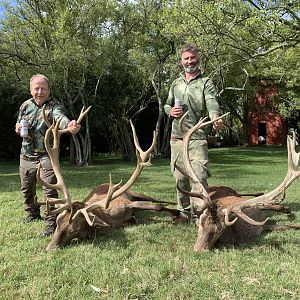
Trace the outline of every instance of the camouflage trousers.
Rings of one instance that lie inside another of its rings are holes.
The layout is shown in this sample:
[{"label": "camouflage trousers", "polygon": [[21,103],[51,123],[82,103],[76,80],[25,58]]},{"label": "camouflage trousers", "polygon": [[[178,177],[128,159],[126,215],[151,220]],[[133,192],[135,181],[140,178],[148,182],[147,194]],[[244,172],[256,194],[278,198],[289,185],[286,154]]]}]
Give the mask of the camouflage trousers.
[{"label": "camouflage trousers", "polygon": [[[192,167],[203,185],[208,192],[208,185],[207,180],[211,174],[209,170],[208,149],[208,145],[206,140],[191,140],[189,146],[189,155]],[[171,149],[171,162],[170,164],[172,173],[179,185],[183,190],[190,191],[196,191],[196,186],[191,180],[176,169],[174,165],[176,159],[176,163],[181,169],[185,170],[183,159],[183,140],[170,141]],[[203,200],[196,197],[190,197],[181,193],[177,189],[177,197],[178,209],[182,210],[190,208],[191,214],[202,209],[203,205]]]},{"label": "camouflage trousers", "polygon": [[[56,183],[56,178],[52,168],[51,162],[48,157],[43,157],[42,159],[35,161],[29,161],[21,157],[20,158],[20,163],[19,170],[21,182],[21,192],[23,197],[24,203],[24,208],[27,214],[35,217],[40,215],[40,206],[36,204],[37,200],[36,189],[37,181],[36,176],[39,163],[41,164],[40,175],[42,179],[46,182],[51,183]],[[57,198],[58,194],[56,190],[43,187],[44,201],[48,197],[53,198]],[[46,215],[45,220],[45,225],[55,226],[56,220],[56,216]]]}]

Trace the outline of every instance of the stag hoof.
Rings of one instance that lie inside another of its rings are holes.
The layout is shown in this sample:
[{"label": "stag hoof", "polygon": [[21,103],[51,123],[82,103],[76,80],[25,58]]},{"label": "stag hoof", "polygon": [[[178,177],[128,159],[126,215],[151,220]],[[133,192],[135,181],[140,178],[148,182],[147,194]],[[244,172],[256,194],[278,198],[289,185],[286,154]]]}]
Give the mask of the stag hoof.
[{"label": "stag hoof", "polygon": [[54,233],[55,229],[55,227],[53,226],[46,226],[45,231],[43,231],[40,235],[41,238],[45,238],[52,235]]}]

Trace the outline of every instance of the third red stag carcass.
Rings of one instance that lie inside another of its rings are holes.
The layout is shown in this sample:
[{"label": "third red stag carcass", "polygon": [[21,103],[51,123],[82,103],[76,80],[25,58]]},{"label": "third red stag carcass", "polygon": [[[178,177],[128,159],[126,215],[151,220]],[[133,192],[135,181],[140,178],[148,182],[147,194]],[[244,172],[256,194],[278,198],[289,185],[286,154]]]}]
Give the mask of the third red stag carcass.
[{"label": "third red stag carcass", "polygon": [[[196,252],[212,249],[217,241],[226,244],[238,244],[249,241],[253,237],[259,235],[263,232],[274,230],[295,229],[300,229],[300,224],[277,225],[267,224],[267,220],[262,212],[264,210],[270,210],[288,213],[289,209],[279,203],[284,199],[286,190],[296,178],[300,177],[300,171],[297,170],[298,167],[299,155],[295,150],[296,139],[294,134],[293,139],[287,136],[288,160],[288,170],[285,177],[278,187],[266,194],[259,193],[249,194],[256,197],[252,198],[244,198],[234,190],[228,187],[210,187],[208,193],[204,188],[192,167],[188,152],[190,138],[195,131],[208,125],[213,123],[213,121],[207,121],[206,118],[200,120],[196,125],[187,132],[183,134],[183,150],[184,170],[176,166],[178,170],[190,178],[197,186],[197,191],[190,192],[182,190],[177,184],[177,188],[183,193],[187,193],[195,201],[199,201],[201,208],[193,212],[198,218],[197,224],[198,228],[198,236],[194,246]],[[182,125],[187,113],[181,118],[180,125],[182,131]],[[223,118],[226,114],[219,118]]]},{"label": "third red stag carcass", "polygon": [[[71,197],[68,189],[65,184],[60,168],[59,159],[59,138],[61,133],[66,132],[59,129],[59,121],[55,124],[50,124],[45,136],[45,146],[51,160],[52,164],[57,180],[57,184],[49,184],[41,180],[38,171],[38,179],[43,185],[60,191],[63,195],[63,199],[47,199],[46,203],[47,207],[47,213],[52,214],[58,214],[57,219],[57,226],[51,241],[47,246],[47,250],[64,246],[72,240],[76,238],[81,239],[91,237],[96,230],[118,228],[135,222],[134,212],[137,210],[150,210],[162,212],[163,211],[168,212],[175,216],[179,214],[179,210],[165,207],[166,202],[155,199],[146,195],[130,191],[129,189],[141,173],[144,166],[150,166],[151,153],[155,145],[156,134],[154,133],[152,145],[147,151],[142,151],[132,122],[130,122],[132,128],[137,157],[137,164],[135,170],[127,182],[123,185],[120,183],[114,186],[110,176],[110,183],[97,186],[82,202],[78,201],[71,201]],[[50,136],[53,135],[53,146],[50,145]],[[82,111],[80,118],[81,119],[87,111]],[[145,203],[145,201],[153,203]]]}]

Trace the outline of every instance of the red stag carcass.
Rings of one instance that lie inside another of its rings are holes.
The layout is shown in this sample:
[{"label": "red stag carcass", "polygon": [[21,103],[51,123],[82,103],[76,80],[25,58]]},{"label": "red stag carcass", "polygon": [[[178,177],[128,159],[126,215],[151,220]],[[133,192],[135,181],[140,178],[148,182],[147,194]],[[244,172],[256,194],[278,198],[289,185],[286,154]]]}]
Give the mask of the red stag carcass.
[{"label": "red stag carcass", "polygon": [[[296,178],[300,177],[300,171],[297,170],[298,167],[299,155],[295,150],[296,139],[294,134],[293,140],[287,136],[288,160],[288,170],[286,176],[279,186],[267,194],[257,193],[247,195],[256,197],[252,198],[242,198],[243,195],[228,187],[221,186],[217,187],[210,187],[208,193],[204,188],[192,167],[188,152],[190,138],[195,131],[208,125],[213,123],[213,121],[207,121],[205,117],[199,121],[196,125],[183,135],[183,150],[184,170],[176,166],[178,170],[190,178],[197,186],[197,191],[190,192],[184,191],[177,186],[180,191],[190,196],[195,201],[200,201],[202,206],[199,210],[192,212],[197,216],[198,236],[193,249],[197,252],[212,249],[217,241],[223,244],[238,244],[249,241],[252,237],[257,236],[264,232],[275,230],[294,229],[300,229],[300,224],[278,225],[268,224],[262,211],[267,210],[279,211],[289,213],[289,209],[279,203],[284,199],[286,190]],[[186,115],[186,113],[181,120],[181,129]],[[223,118],[226,114],[219,118]]]},{"label": "red stag carcass", "polygon": [[[149,210],[163,212],[168,212],[175,216],[179,214],[179,210],[165,207],[166,202],[158,200],[142,194],[131,191],[129,189],[141,173],[144,167],[151,165],[151,153],[155,145],[156,135],[154,132],[153,143],[147,151],[142,151],[132,122],[130,121],[133,133],[134,143],[136,148],[137,160],[137,164],[135,170],[127,182],[123,185],[120,183],[114,186],[110,176],[110,183],[97,186],[83,201],[71,201],[71,197],[68,189],[65,184],[60,168],[59,159],[59,136],[63,131],[59,130],[59,122],[51,125],[50,124],[45,136],[45,146],[51,160],[57,180],[57,184],[49,184],[42,181],[38,174],[38,179],[43,185],[60,191],[63,195],[63,199],[47,199],[46,204],[48,214],[58,214],[56,222],[57,226],[51,241],[47,246],[47,250],[64,246],[72,240],[76,238],[82,239],[92,237],[96,230],[106,229],[112,229],[124,226],[128,224],[132,224],[135,220],[134,212],[137,210]],[[53,146],[50,145],[50,139],[51,133],[53,136]],[[82,111],[81,118],[85,112]]]}]

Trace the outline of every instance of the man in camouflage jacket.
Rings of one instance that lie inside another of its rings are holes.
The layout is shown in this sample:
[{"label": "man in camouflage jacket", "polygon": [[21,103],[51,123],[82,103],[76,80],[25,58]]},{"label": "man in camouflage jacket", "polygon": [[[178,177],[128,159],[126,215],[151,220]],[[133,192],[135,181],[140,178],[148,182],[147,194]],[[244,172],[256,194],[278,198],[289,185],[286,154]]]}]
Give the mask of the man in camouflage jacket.
[{"label": "man in camouflage jacket", "polygon": [[[61,116],[60,129],[68,128],[71,134],[76,134],[80,129],[80,125],[77,124],[75,120],[71,121],[66,117],[62,106],[60,102],[50,96],[50,90],[48,78],[41,74],[37,74],[32,77],[30,81],[30,91],[32,98],[25,101],[20,107],[15,130],[18,135],[21,131],[21,120],[27,121],[28,127],[28,135],[23,138],[20,159],[20,164],[19,168],[21,183],[21,190],[24,200],[24,206],[27,216],[23,221],[24,224],[41,218],[40,213],[40,208],[37,204],[36,187],[36,176],[38,164],[41,164],[41,178],[48,183],[56,183],[56,178],[53,171],[51,163],[45,148],[44,141],[45,134],[48,127],[43,119],[42,108],[45,104],[46,114],[50,122],[57,121]],[[47,215],[45,218],[45,230],[41,234],[42,237],[50,236],[54,231],[56,226],[56,216],[51,216]],[[56,190],[50,189],[43,187],[44,197],[57,198],[58,194]]]},{"label": "man in camouflage jacket", "polygon": [[[183,129],[185,133],[198,122],[201,117],[205,117],[207,112],[212,120],[219,116],[219,105],[215,98],[216,94],[215,88],[212,82],[209,78],[202,75],[199,69],[199,51],[197,47],[193,45],[185,45],[181,52],[181,64],[184,70],[183,74],[172,82],[169,92],[168,98],[164,107],[165,113],[172,118],[172,127],[170,143],[171,147],[171,171],[173,175],[182,189],[188,191],[193,191],[194,185],[189,179],[174,168],[175,159],[178,166],[184,169],[182,154],[183,147],[182,136],[179,126],[180,117],[187,111],[189,112],[183,124]],[[201,128],[192,135],[189,147],[189,154],[193,168],[200,179],[204,187],[208,190],[207,178],[210,176],[208,154],[208,147],[206,139],[206,134]],[[177,196],[178,208],[184,212],[182,216],[190,217],[193,212],[202,209],[203,203],[201,199],[190,197],[181,193],[177,189]],[[222,119],[213,123],[216,130],[221,130],[223,127]],[[175,105],[175,100],[180,101],[180,105]]]}]

